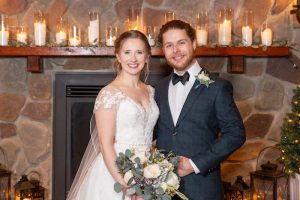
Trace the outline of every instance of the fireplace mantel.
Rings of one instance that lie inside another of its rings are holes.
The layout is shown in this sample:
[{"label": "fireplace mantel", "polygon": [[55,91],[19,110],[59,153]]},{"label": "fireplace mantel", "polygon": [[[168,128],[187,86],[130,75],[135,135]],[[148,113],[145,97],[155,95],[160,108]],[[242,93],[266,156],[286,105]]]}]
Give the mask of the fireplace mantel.
[{"label": "fireplace mantel", "polygon": [[[0,57],[27,57],[27,71],[37,73],[42,72],[42,68],[43,70],[41,59],[44,57],[114,57],[114,47],[0,47]],[[271,47],[265,48],[261,47],[257,48],[247,47],[218,47],[214,48],[210,47],[197,47],[195,53],[195,57],[221,57],[225,56],[230,58],[230,61],[228,65],[228,72],[233,73],[244,73],[244,57],[287,57],[289,54],[289,47]],[[152,47],[152,56],[157,57],[163,57],[164,55],[162,49],[158,47]]]}]

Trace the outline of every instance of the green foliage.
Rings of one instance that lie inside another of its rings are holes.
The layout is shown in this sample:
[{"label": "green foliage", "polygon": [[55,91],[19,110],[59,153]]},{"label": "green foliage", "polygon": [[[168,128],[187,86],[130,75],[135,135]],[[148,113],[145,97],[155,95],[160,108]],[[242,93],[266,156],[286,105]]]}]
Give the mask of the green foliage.
[{"label": "green foliage", "polygon": [[292,99],[292,112],[287,114],[284,120],[283,124],[281,128],[281,139],[279,144],[278,145],[282,152],[282,155],[280,160],[284,165],[284,169],[285,173],[289,175],[293,175],[296,173],[300,173],[300,87],[297,87],[294,91],[294,95]]}]

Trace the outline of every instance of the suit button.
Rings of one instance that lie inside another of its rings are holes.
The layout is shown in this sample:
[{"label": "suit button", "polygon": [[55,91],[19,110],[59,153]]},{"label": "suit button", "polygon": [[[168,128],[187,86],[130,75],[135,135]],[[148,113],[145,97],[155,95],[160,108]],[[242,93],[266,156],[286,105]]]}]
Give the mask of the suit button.
[{"label": "suit button", "polygon": [[173,136],[176,136],[177,134],[176,130],[174,133],[173,131]]}]

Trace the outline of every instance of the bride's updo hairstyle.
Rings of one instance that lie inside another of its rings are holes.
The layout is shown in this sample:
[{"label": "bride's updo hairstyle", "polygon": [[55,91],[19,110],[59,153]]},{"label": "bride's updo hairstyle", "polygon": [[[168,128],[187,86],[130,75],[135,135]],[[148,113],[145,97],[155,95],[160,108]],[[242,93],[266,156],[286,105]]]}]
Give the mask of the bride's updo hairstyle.
[{"label": "bride's updo hairstyle", "polygon": [[[118,54],[120,51],[124,43],[127,39],[139,39],[143,42],[145,46],[145,50],[148,55],[151,55],[151,47],[148,42],[147,37],[141,32],[137,30],[131,30],[124,32],[116,39],[115,44],[115,54]],[[120,72],[122,68],[120,63],[116,60],[114,67],[118,74]],[[146,63],[144,67],[143,72],[145,73],[145,77],[147,77],[149,72],[148,63]]]}]

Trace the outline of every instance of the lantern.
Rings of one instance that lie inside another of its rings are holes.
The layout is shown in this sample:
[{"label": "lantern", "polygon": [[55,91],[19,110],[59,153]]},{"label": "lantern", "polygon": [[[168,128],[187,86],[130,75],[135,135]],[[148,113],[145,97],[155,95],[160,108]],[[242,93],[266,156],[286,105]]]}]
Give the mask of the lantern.
[{"label": "lantern", "polygon": [[15,200],[44,200],[44,189],[43,187],[39,185],[39,181],[35,180],[31,180],[29,181],[26,175],[22,175],[21,179],[20,180],[15,186]]},{"label": "lantern", "polygon": [[0,164],[0,199],[3,200],[10,200],[11,183],[11,172],[7,170]]},{"label": "lantern", "polygon": [[227,182],[223,182],[224,192],[224,199],[227,200],[249,200],[250,193],[249,188],[249,187],[243,180],[242,176],[237,176],[237,178],[234,184],[232,186],[231,184]]},{"label": "lantern", "polygon": [[281,171],[277,170],[278,165],[271,163],[269,161],[266,163],[261,165],[261,170],[255,171],[250,173],[250,196],[251,200],[289,200],[289,190],[288,177]]},{"label": "lantern", "polygon": [[231,200],[249,200],[250,193],[249,188],[249,187],[243,180],[242,176],[237,176],[237,178],[234,184],[232,185],[231,190]]}]

